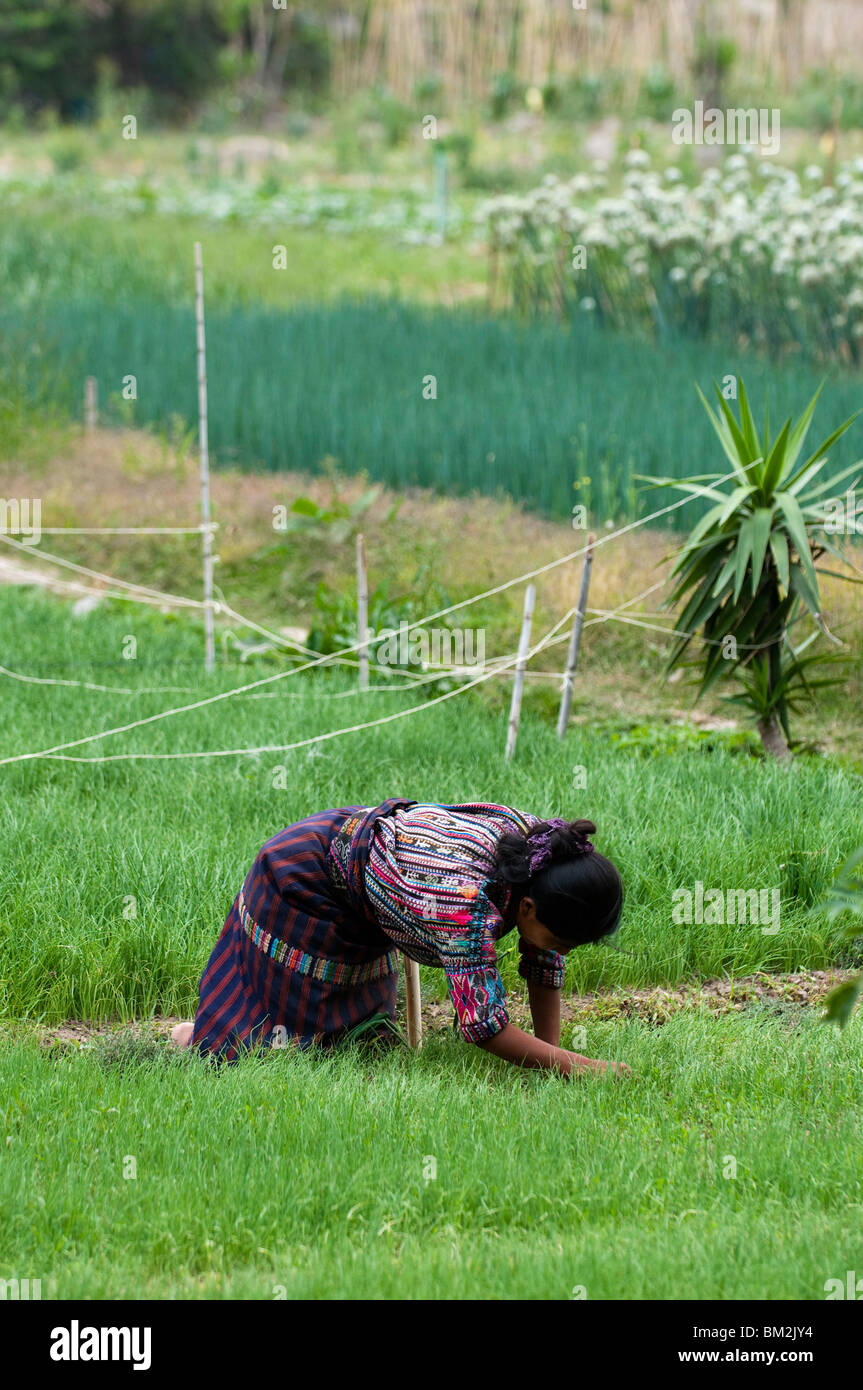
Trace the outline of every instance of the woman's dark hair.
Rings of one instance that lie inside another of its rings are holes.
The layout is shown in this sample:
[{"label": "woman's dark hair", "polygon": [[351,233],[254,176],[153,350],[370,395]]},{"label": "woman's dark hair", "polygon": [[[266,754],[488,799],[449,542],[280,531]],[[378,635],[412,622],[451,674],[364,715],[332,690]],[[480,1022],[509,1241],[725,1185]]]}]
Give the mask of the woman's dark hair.
[{"label": "woman's dark hair", "polygon": [[[538,920],[560,941],[578,945],[596,942],[616,930],[622,909],[623,889],[619,872],[613,863],[593,849],[588,838],[597,829],[589,819],[569,822],[540,822],[526,835],[513,832],[504,834],[498,842],[494,882],[512,887],[511,907],[515,909],[526,894],[534,900]],[[545,858],[545,862],[531,870],[531,859]],[[544,844],[547,850],[545,855],[536,851]]]}]

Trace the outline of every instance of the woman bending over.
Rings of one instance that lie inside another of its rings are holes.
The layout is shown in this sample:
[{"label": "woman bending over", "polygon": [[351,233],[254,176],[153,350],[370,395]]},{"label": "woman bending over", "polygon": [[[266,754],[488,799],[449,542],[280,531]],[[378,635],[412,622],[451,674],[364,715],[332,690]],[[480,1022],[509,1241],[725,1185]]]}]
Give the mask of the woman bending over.
[{"label": "woman bending over", "polygon": [[[496,803],[445,805],[391,799],[376,807],[351,807],[319,812],[281,831],[261,848],[236,898],[202,977],[196,1018],[175,1028],[174,1041],[231,1061],[251,1046],[336,1044],[361,1022],[380,1014],[395,1019],[398,950],[421,964],[444,970],[460,1033],[467,1041],[518,1066],[553,1069],[565,1075],[629,1069],[569,1052],[559,1046],[563,957],[575,946],[595,942],[616,930],[622,908],[622,883],[616,867],[593,847],[591,821],[546,820]],[[527,983],[534,1035],[509,1021],[506,996],[497,965],[496,944],[514,929],[518,930],[519,974]]]}]

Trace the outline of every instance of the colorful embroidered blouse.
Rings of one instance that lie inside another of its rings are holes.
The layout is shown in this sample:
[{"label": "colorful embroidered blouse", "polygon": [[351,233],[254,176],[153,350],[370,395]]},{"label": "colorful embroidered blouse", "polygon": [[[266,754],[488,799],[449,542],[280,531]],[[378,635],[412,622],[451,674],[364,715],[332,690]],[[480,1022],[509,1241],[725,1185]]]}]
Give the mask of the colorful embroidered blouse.
[{"label": "colorful embroidered blouse", "polygon": [[[469,1041],[480,1043],[500,1032],[508,1022],[505,990],[498,970],[495,943],[512,928],[503,922],[512,890],[491,881],[498,838],[505,832],[529,830],[539,818],[496,804],[445,805],[417,803],[375,821],[364,878],[365,893],[379,925],[406,955],[422,964],[443,968],[460,1030]],[[519,937],[519,976],[557,989],[563,985],[564,957],[538,948]]]}]

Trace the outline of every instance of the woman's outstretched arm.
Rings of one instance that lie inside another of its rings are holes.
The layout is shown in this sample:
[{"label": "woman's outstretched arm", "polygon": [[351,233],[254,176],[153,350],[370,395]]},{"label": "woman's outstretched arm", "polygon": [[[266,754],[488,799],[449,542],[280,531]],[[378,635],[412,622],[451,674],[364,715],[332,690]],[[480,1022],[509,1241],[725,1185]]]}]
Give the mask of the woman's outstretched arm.
[{"label": "woman's outstretched arm", "polygon": [[567,1077],[586,1073],[610,1071],[614,1074],[629,1074],[629,1068],[622,1064],[590,1059],[579,1054],[571,1052],[532,1036],[509,1022],[504,1028],[489,1039],[477,1045],[493,1055],[520,1066],[532,1069],[556,1069]]}]

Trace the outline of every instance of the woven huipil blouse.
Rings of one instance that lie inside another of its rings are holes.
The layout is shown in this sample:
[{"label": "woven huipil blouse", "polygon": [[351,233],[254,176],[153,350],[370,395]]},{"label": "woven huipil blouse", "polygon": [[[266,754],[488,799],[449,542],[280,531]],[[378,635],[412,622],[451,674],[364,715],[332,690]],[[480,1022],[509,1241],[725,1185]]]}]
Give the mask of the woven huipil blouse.
[{"label": "woven huipil blouse", "polygon": [[[492,882],[498,841],[503,833],[526,833],[538,822],[538,818],[501,805],[486,803],[447,805],[416,803],[376,820],[372,832],[365,871],[365,893],[379,926],[406,955],[422,964],[443,969],[461,1034],[476,1044],[487,1040],[503,1029],[508,1021],[505,991],[498,968],[496,942],[513,928],[503,922],[512,890]],[[563,983],[564,959],[555,952],[540,950],[519,937],[519,976],[558,989]]]}]

